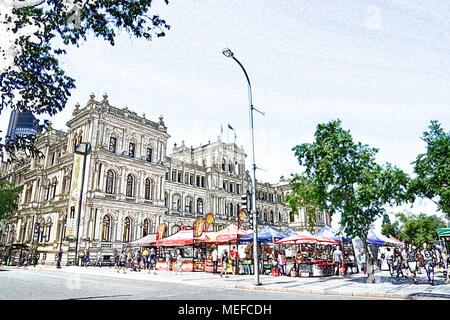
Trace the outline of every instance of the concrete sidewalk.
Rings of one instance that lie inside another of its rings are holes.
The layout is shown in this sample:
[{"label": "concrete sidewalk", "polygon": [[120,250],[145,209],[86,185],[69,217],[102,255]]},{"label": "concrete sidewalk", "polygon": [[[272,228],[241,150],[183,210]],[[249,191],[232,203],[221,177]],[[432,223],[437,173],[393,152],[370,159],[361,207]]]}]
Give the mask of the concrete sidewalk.
[{"label": "concrete sidewalk", "polygon": [[28,270],[42,270],[74,274],[103,276],[111,278],[130,279],[142,281],[153,281],[207,287],[213,287],[253,290],[269,290],[273,292],[286,292],[308,294],[331,295],[354,297],[382,299],[450,299],[450,285],[445,282],[442,272],[435,272],[435,286],[429,285],[424,271],[418,275],[419,285],[412,284],[412,278],[397,279],[391,278],[388,271],[380,271],[375,274],[376,284],[368,284],[364,275],[360,273],[352,275],[316,278],[294,278],[285,276],[275,277],[268,275],[260,275],[261,285],[255,285],[255,277],[251,275],[231,275],[223,278],[216,274],[201,272],[186,272],[177,276],[175,272],[163,271],[149,272],[144,270],[137,272],[130,271],[117,273],[117,269],[113,267],[80,267],[72,266],[59,268],[39,265],[34,268],[30,266]]}]

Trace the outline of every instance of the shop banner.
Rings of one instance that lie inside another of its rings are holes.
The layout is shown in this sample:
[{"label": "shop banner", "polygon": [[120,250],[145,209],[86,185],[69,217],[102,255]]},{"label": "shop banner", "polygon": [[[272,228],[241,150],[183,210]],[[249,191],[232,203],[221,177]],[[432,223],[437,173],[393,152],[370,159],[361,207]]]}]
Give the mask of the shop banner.
[{"label": "shop banner", "polygon": [[247,214],[246,210],[242,209],[243,210],[240,210],[238,218],[239,218],[238,221],[238,231],[247,217]]},{"label": "shop banner", "polygon": [[78,212],[79,208],[79,203],[81,191],[81,186],[83,178],[83,167],[84,155],[79,154],[75,153],[74,157],[70,190],[70,196],[68,208],[67,222],[66,231],[65,233],[67,238],[76,238],[77,228],[77,224],[78,214],[80,214],[80,226],[83,226],[84,219],[86,198],[86,194],[89,170],[89,163],[90,155],[87,155],[85,172],[84,173],[85,179],[83,189],[83,195],[82,202],[81,213]]},{"label": "shop banner", "polygon": [[157,234],[156,240],[160,240],[164,238],[165,236],[167,225],[165,223],[161,223],[160,225],[159,223]]},{"label": "shop banner", "polygon": [[214,219],[215,219],[213,214],[212,213],[208,213],[210,214],[207,214],[206,219],[205,217],[204,231],[208,231],[209,228],[212,223],[213,223]]},{"label": "shop banner", "polygon": [[193,234],[194,238],[200,237],[203,233],[204,225],[205,220],[203,219],[196,219],[193,225]]}]

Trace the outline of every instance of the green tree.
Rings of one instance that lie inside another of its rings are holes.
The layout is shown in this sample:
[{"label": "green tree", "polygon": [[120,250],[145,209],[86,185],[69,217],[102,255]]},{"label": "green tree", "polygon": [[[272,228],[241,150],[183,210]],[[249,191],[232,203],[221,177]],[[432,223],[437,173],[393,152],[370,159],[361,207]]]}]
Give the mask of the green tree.
[{"label": "green tree", "polygon": [[434,241],[438,239],[438,234],[437,232],[438,228],[446,228],[446,223],[442,219],[434,215],[427,215],[423,213],[418,214],[418,215],[410,213],[399,213],[395,215],[400,225],[400,230],[399,239],[407,243],[413,244],[418,247],[424,243],[428,243]]},{"label": "green tree", "polygon": [[396,238],[400,238],[400,228],[399,223],[400,222],[396,221],[392,224],[391,222],[388,215],[387,214],[383,214],[383,219],[381,227],[381,233],[387,237],[392,236]]},{"label": "green tree", "polygon": [[423,133],[422,140],[427,144],[426,149],[426,153],[418,155],[414,163],[414,171],[418,176],[413,179],[410,187],[410,191],[420,197],[424,197],[429,199],[436,203],[439,209],[446,213],[448,218],[450,218],[450,132],[445,132],[437,120],[432,120],[429,130]]},{"label": "green tree", "polygon": [[[292,193],[285,200],[292,207],[293,212],[297,212],[297,208],[306,204],[317,206],[320,210],[329,211],[331,215],[338,212],[342,215],[340,222],[343,232],[352,237],[360,237],[363,242],[366,257],[372,258],[368,253],[367,236],[375,221],[385,210],[386,205],[401,204],[407,200],[406,189],[410,177],[401,170],[388,163],[382,166],[375,163],[375,155],[378,150],[358,142],[354,142],[350,132],[342,129],[340,120],[335,120],[325,124],[319,124],[316,130],[314,143],[304,143],[293,148],[299,164],[305,168],[302,174],[295,174],[290,182]],[[369,262],[368,282],[375,282],[373,271]]]},{"label": "green tree", "polygon": [[[152,39],[154,35],[161,38],[170,27],[166,22],[157,15],[148,14],[153,0],[28,0],[22,3],[26,6],[16,7],[21,3],[15,2],[16,8],[11,6],[11,0],[4,4],[10,6],[11,12],[0,12],[0,25],[12,38],[11,44],[17,52],[13,59],[8,66],[0,71],[0,85],[1,97],[0,114],[6,108],[11,108],[20,112],[29,111],[36,115],[46,114],[52,116],[63,109],[66,105],[71,90],[75,88],[75,80],[67,75],[59,64],[59,57],[67,52],[63,46],[72,45],[78,46],[90,36],[102,38],[113,46],[115,38],[121,30],[136,38]],[[11,159],[5,155],[13,156],[17,149],[25,149],[34,156],[40,154],[34,146],[35,136],[29,135],[7,143],[0,141],[0,157]],[[0,59],[7,57],[4,47],[1,51]],[[49,125],[48,120],[39,125],[42,129]],[[167,5],[169,0],[163,0]],[[62,43],[61,48],[56,44]]]},{"label": "green tree", "polygon": [[23,188],[22,186],[16,187],[12,184],[5,178],[0,178],[0,228],[10,223],[14,220],[14,214],[18,207],[18,201]]}]

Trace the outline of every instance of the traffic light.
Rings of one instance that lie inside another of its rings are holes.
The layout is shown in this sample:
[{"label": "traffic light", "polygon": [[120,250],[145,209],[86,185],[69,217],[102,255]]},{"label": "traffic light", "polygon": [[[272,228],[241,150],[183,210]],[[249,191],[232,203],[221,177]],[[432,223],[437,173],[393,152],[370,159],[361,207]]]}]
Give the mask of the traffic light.
[{"label": "traffic light", "polygon": [[248,194],[246,194],[241,196],[241,209],[248,211],[246,212],[250,211],[249,208]]},{"label": "traffic light", "polygon": [[251,212],[252,208],[252,200],[251,196],[252,194],[248,191],[247,190],[246,194],[241,196],[241,208],[246,210],[247,212]]},{"label": "traffic light", "polygon": [[34,233],[37,234],[39,233],[40,229],[40,223],[38,222],[36,222],[34,226]]}]

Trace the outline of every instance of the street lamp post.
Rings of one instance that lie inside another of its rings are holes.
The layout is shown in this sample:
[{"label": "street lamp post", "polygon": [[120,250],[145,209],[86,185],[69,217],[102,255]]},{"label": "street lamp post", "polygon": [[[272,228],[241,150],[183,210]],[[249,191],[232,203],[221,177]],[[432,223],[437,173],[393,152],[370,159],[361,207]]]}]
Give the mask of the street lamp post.
[{"label": "street lamp post", "polygon": [[80,191],[79,204],[77,222],[77,229],[75,249],[75,265],[79,266],[78,252],[79,236],[80,222],[82,205],[83,197],[83,192],[85,175],[86,161],[87,157],[91,152],[91,144],[88,142],[83,142],[79,144],[78,144],[75,150],[75,153],[83,155],[83,161],[82,178]]},{"label": "street lamp post", "polygon": [[259,278],[259,271],[258,252],[257,227],[256,204],[256,169],[255,158],[254,135],[253,114],[253,110],[255,110],[263,114],[263,113],[254,108],[252,101],[252,97],[251,84],[247,73],[245,69],[241,63],[235,58],[233,53],[230,49],[226,48],[222,52],[226,57],[231,58],[238,63],[238,64],[242,69],[246,77],[248,84],[248,94],[250,113],[251,130],[252,154],[252,165],[253,169],[252,186],[252,203],[251,210],[253,218],[253,229],[254,238],[253,245],[254,267],[255,279],[256,285],[261,285]]}]

